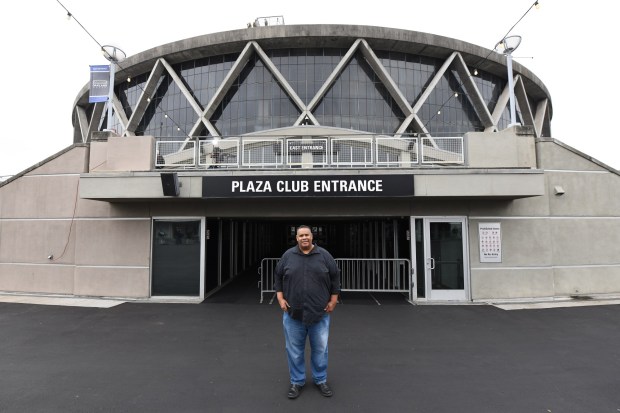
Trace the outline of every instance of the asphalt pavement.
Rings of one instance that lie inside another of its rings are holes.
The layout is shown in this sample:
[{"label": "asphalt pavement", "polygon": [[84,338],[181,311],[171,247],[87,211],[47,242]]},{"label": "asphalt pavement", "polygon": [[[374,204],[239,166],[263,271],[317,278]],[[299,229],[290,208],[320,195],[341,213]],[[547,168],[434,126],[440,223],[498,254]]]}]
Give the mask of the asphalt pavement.
[{"label": "asphalt pavement", "polygon": [[259,290],[235,289],[233,285],[199,304],[124,303],[110,308],[92,308],[0,302],[0,412],[400,412],[596,412],[620,413],[620,305],[611,305],[507,311],[490,305],[411,305],[399,296],[344,293],[331,321],[328,380],[335,394],[325,399],[310,382],[297,400],[287,400],[288,377],[280,311],[277,304],[259,303]]}]

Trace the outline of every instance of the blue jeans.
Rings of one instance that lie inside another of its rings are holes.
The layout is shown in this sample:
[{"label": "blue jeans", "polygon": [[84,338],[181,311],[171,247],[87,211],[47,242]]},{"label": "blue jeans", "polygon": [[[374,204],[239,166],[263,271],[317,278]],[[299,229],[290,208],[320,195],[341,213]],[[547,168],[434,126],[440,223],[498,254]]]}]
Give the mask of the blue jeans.
[{"label": "blue jeans", "polygon": [[306,380],[305,355],[306,336],[309,338],[311,353],[311,365],[313,380],[318,385],[327,381],[328,350],[328,342],[330,317],[327,313],[319,322],[308,326],[299,321],[292,318],[285,312],[283,316],[283,325],[291,384],[304,385]]}]

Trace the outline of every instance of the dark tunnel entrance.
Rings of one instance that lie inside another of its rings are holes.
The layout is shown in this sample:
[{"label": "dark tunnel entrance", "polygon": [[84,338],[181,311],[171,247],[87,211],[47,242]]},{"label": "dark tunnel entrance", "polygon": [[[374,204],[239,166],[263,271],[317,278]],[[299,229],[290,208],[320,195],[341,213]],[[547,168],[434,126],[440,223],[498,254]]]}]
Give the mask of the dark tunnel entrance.
[{"label": "dark tunnel entrance", "polygon": [[205,278],[205,302],[231,302],[250,300],[258,303],[259,295],[258,284],[259,278],[258,271],[261,261],[265,258],[279,258],[285,250],[296,244],[295,236],[297,227],[302,224],[311,227],[315,243],[326,249],[336,258],[410,258],[410,246],[409,217],[383,218],[347,219],[338,218],[267,220],[245,219],[207,219],[206,225]]}]

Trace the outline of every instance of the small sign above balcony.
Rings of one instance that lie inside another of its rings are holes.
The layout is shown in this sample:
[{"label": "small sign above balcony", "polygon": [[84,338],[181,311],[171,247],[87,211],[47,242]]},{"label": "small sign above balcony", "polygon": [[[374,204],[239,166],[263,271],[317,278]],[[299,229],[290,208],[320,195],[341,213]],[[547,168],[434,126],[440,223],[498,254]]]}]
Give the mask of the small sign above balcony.
[{"label": "small sign above balcony", "polygon": [[327,154],[327,139],[317,139],[314,141],[291,139],[287,139],[287,150],[289,154],[317,153],[323,155]]}]

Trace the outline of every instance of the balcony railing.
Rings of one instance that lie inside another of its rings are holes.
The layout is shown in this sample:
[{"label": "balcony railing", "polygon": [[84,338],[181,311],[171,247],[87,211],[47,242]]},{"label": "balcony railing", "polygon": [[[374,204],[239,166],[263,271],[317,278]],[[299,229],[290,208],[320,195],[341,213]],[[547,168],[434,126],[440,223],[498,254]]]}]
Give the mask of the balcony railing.
[{"label": "balcony railing", "polygon": [[319,136],[311,138],[299,137],[235,137],[222,139],[190,140],[175,141],[161,140],[156,141],[156,168],[206,169],[221,168],[242,169],[319,168],[368,168],[373,167],[396,168],[408,168],[426,165],[464,165],[464,152],[463,137],[394,137],[376,136],[336,137]]}]

